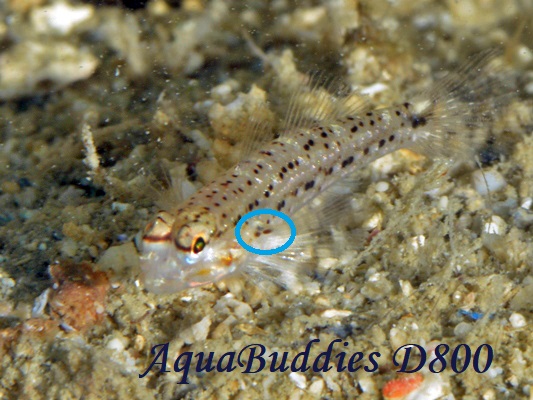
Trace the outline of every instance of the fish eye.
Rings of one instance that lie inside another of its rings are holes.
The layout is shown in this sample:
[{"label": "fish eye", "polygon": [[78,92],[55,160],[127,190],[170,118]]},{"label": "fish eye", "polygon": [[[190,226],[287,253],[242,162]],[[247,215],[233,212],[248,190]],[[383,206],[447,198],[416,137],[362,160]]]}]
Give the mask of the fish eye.
[{"label": "fish eye", "polygon": [[196,254],[200,253],[205,247],[206,245],[206,243],[203,237],[199,236],[195,238],[194,237],[192,248],[193,253]]}]

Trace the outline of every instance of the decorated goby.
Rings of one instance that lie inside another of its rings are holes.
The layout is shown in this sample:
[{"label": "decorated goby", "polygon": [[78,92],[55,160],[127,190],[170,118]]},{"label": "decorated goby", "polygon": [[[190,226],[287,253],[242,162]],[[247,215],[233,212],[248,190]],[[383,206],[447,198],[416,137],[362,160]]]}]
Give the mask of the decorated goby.
[{"label": "decorated goby", "polygon": [[[318,104],[317,112],[309,118],[301,118],[302,110],[293,112],[289,119],[301,121],[290,125],[274,139],[263,144],[235,166],[173,209],[159,211],[142,233],[141,265],[145,287],[157,293],[167,293],[212,283],[239,272],[246,272],[250,265],[261,269],[260,258],[266,258],[247,251],[238,244],[234,227],[247,212],[266,208],[280,211],[291,217],[336,182],[380,157],[400,149],[410,149],[435,157],[458,157],[470,153],[479,141],[479,129],[495,110],[487,107],[487,84],[493,81],[486,66],[494,60],[494,52],[484,52],[455,72],[439,80],[428,90],[392,107],[368,111],[361,106],[349,107],[350,96],[331,101],[331,97],[323,96],[324,105]],[[270,215],[246,221],[241,230],[242,240],[256,248],[275,248],[288,239],[286,222]],[[320,101],[319,88],[309,89],[308,95]],[[333,105],[339,108],[333,112],[325,112]]]}]

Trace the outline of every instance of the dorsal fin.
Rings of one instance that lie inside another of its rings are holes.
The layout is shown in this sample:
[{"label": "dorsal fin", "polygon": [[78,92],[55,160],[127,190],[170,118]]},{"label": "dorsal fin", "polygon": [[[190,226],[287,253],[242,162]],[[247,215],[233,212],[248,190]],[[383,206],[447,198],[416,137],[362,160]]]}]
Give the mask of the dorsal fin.
[{"label": "dorsal fin", "polygon": [[292,94],[287,113],[283,127],[284,132],[305,128],[314,123],[332,123],[345,116],[350,115],[356,115],[368,108],[368,103],[365,97],[359,93],[353,90],[339,79],[332,79],[326,78],[324,73],[315,73],[307,76],[307,81],[301,84]]}]

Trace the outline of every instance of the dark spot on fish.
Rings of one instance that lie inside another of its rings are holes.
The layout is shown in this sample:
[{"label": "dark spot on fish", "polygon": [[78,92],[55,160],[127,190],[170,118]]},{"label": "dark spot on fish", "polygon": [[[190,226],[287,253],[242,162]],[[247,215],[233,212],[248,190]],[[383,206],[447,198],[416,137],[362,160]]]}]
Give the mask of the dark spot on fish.
[{"label": "dark spot on fish", "polygon": [[307,182],[305,185],[305,190],[308,190],[314,187],[315,181],[314,180]]},{"label": "dark spot on fish", "polygon": [[379,146],[380,148],[384,146],[386,142],[384,139],[381,139],[379,142]]},{"label": "dark spot on fish", "polygon": [[421,117],[414,115],[412,118],[412,128],[416,128],[420,126],[425,126],[427,122],[426,118],[425,117]]},{"label": "dark spot on fish", "polygon": [[277,206],[277,210],[280,211],[285,205],[285,200],[283,200],[279,202]]},{"label": "dark spot on fish", "polygon": [[352,163],[353,163],[354,159],[354,158],[355,157],[351,156],[349,157],[342,162],[342,168],[344,168]]}]

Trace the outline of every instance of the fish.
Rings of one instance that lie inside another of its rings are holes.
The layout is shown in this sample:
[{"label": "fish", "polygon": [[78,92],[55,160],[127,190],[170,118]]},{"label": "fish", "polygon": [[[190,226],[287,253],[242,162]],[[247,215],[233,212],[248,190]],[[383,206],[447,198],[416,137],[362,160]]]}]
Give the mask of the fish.
[{"label": "fish", "polygon": [[[492,68],[499,53],[493,49],[472,57],[458,69],[435,81],[430,88],[410,96],[404,101],[386,108],[370,109],[364,99],[355,92],[338,90],[339,84],[330,86],[313,84],[303,85],[294,98],[315,99],[315,111],[309,112],[292,100],[286,125],[269,140],[255,140],[246,156],[233,167],[182,202],[168,209],[158,211],[142,231],[140,243],[142,280],[148,290],[157,294],[172,293],[214,283],[236,274],[274,276],[276,281],[287,287],[297,287],[298,277],[295,266],[310,262],[312,256],[302,248],[313,247],[318,226],[323,230],[332,223],[328,220],[312,224],[313,228],[298,229],[295,242],[288,249],[276,256],[259,255],[246,250],[236,240],[235,227],[246,214],[254,210],[271,209],[281,212],[297,221],[311,221],[320,217],[308,207],[330,189],[373,161],[400,149],[409,149],[429,157],[456,160],[472,158],[474,150],[484,141],[486,125],[502,107],[510,90],[502,90],[498,68]],[[252,247],[262,249],[276,248],[285,243],[290,233],[286,223],[281,219],[268,214],[249,219],[242,226],[240,233],[243,240]],[[337,217],[347,210],[340,207]],[[250,137],[261,136],[252,131]]]}]

